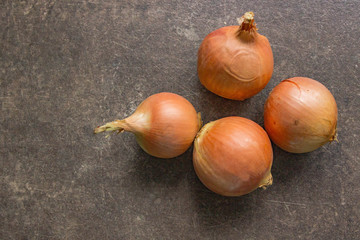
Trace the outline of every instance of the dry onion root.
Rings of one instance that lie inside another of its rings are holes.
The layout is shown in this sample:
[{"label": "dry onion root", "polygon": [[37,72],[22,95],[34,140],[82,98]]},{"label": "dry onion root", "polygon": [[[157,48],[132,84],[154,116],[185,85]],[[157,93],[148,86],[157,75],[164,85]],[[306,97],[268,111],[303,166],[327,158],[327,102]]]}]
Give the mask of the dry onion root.
[{"label": "dry onion root", "polygon": [[184,98],[176,94],[164,92],[162,93],[154,94],[143,101],[132,115],[122,120],[116,120],[95,128],[94,133],[98,133],[107,131],[121,133],[119,132],[127,131],[134,134],[138,143],[144,151],[153,156],[161,158],[172,158],[180,155],[186,151],[191,145],[201,125],[200,114],[197,114],[195,109],[191,103]]},{"label": "dry onion root", "polygon": [[293,153],[303,153],[312,151],[331,141],[336,140],[337,132],[337,107],[336,102],[333,96],[327,88],[319,82],[309,78],[299,77],[296,77],[284,80],[273,89],[268,98],[265,104],[264,119],[265,128],[271,139],[275,144],[284,150]]},{"label": "dry onion root", "polygon": [[214,192],[226,196],[240,196],[248,193],[260,187],[265,188],[272,184],[271,168],[273,159],[273,153],[271,143],[269,138],[265,131],[256,123],[248,119],[240,117],[227,117],[209,123],[204,126],[197,135],[194,143],[193,158],[193,162],[194,168],[198,177],[205,186]]},{"label": "dry onion root", "polygon": [[267,38],[257,33],[257,29],[254,20],[254,14],[251,12],[246,12],[239,20],[239,26],[231,26],[223,27],[212,32],[204,38],[198,52],[198,75],[201,82],[207,89],[216,94],[225,98],[236,100],[243,100],[251,97],[261,91],[267,84],[271,78],[273,71],[273,56],[271,47]]}]

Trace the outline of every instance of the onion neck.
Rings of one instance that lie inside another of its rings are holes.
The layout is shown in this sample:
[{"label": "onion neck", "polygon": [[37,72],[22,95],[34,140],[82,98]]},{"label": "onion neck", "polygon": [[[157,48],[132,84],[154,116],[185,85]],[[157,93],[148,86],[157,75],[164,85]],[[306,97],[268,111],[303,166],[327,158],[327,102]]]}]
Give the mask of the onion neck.
[{"label": "onion neck", "polygon": [[337,125],[336,123],[335,129],[329,140],[330,143],[334,141],[339,142],[337,136],[338,136],[337,131]]},{"label": "onion neck", "polygon": [[335,142],[339,142],[339,141],[337,137],[337,133],[336,133],[330,138],[330,142],[337,141]]},{"label": "onion neck", "polygon": [[246,12],[242,17],[238,19],[238,22],[240,26],[236,33],[238,37],[242,40],[246,41],[250,41],[254,39],[256,37],[257,31],[256,24],[254,21],[254,13],[252,12]]},{"label": "onion neck", "polygon": [[124,131],[129,131],[130,129],[129,125],[126,121],[126,119],[122,119],[124,120],[116,120],[105,124],[94,129],[94,132],[95,134],[103,132],[115,132],[120,133]]},{"label": "onion neck", "polygon": [[203,122],[201,118],[201,112],[199,112],[197,113],[198,125],[198,131],[202,128],[203,124]]},{"label": "onion neck", "polygon": [[272,185],[273,181],[273,178],[271,173],[270,170],[261,182],[259,186],[259,188],[261,188],[265,189],[271,185]]},{"label": "onion neck", "polygon": [[[204,134],[207,133],[210,128],[214,125],[216,121],[211,121],[213,122],[210,122],[204,125],[199,131],[196,136],[195,141],[195,142],[201,140]],[[199,124],[201,124],[200,127],[202,124],[202,122],[200,118],[199,120]],[[199,118],[199,115],[198,116]]]}]

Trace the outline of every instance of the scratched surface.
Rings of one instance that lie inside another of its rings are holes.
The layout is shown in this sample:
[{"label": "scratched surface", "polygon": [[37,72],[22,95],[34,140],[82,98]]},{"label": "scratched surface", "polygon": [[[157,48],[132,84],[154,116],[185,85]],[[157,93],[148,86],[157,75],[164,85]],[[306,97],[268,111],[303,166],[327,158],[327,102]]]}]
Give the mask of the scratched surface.
[{"label": "scratched surface", "polygon": [[[360,135],[359,42],[359,1],[199,1],[113,1],[109,0],[75,1],[18,1],[2,0],[0,7],[0,239],[360,239],[360,164],[358,139]],[[183,95],[201,112],[205,123],[225,116],[236,115],[247,117],[263,125],[263,104],[271,89],[283,79],[295,76],[304,76],[316,79],[328,87],[337,100],[339,112],[338,132],[340,142],[325,146],[311,153],[299,155],[285,153],[274,145],[273,186],[264,191],[260,190],[239,198],[225,198],[212,193],[201,184],[193,171],[191,149],[177,159],[163,160],[150,157],[142,151],[131,134],[126,133],[106,139],[92,134],[92,129],[99,124],[131,114],[142,100],[154,93],[168,91]],[[198,81],[196,69],[196,53],[202,39],[213,30],[222,26],[236,24],[236,18],[249,9],[254,11],[259,32],[268,37],[273,49],[275,64],[272,80],[261,93],[244,102],[230,101],[216,96],[205,90]]]}]

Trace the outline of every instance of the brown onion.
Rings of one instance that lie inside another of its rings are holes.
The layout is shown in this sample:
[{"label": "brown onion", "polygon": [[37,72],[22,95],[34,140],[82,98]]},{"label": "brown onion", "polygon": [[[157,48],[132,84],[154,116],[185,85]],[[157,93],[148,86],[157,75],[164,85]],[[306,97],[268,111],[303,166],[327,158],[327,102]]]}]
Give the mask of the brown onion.
[{"label": "brown onion", "polygon": [[273,56],[270,44],[267,38],[257,33],[257,29],[254,20],[252,12],[247,12],[239,21],[240,26],[229,26],[218,29],[207,35],[201,44],[198,53],[198,75],[201,82],[207,89],[216,94],[225,98],[237,100],[243,100],[253,96],[262,90],[267,84],[272,76],[273,68]]},{"label": "brown onion", "polygon": [[216,193],[226,196],[238,196],[246,194],[254,190],[259,187],[266,187],[272,184],[271,168],[273,159],[273,155],[271,143],[265,131],[256,123],[248,119],[240,117],[227,117],[209,123],[204,126],[197,135],[194,143],[193,160],[194,167],[197,175],[203,184],[208,188]]},{"label": "brown onion", "polygon": [[96,128],[93,132],[98,133],[106,131],[119,132],[127,131],[135,134],[138,143],[144,151],[153,156],[161,158],[172,158],[178,156],[186,151],[191,145],[201,125],[200,115],[197,114],[192,104],[183,97],[172,93],[164,92],[162,93],[154,94],[143,101],[132,115],[122,120],[116,120]]},{"label": "brown onion", "polygon": [[337,118],[337,106],[334,97],[326,87],[319,82],[309,78],[301,77],[296,77],[284,80],[272,90],[265,104],[264,120],[265,128],[272,141],[281,148],[286,151],[294,153],[303,153],[313,151],[328,142],[336,140]]}]

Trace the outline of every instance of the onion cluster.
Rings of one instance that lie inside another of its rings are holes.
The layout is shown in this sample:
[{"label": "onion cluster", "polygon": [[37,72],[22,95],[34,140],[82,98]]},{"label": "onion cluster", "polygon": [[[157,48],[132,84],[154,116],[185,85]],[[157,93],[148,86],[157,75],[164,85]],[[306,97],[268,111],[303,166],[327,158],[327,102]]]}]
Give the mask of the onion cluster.
[{"label": "onion cluster", "polygon": [[[284,80],[273,89],[265,103],[264,112],[264,122],[265,130],[256,123],[248,119],[235,116],[223,118],[209,123],[202,127],[200,116],[190,102],[177,94],[165,92],[152,95],[143,101],[132,115],[122,120],[116,120],[95,128],[94,133],[107,132],[121,132],[126,131],[134,134],[138,143],[144,151],[153,156],[161,158],[171,158],[181,155],[194,143],[193,156],[193,163],[195,171],[201,182],[208,188],[214,192],[225,196],[239,196],[249,193],[258,188],[265,188],[273,183],[271,172],[273,158],[273,151],[270,139],[278,146],[284,150],[292,153],[303,153],[313,151],[328,142],[336,140],[337,132],[337,107],[334,97],[326,87],[313,79],[302,77],[295,77]],[[198,75],[201,82],[211,92],[228,99],[243,100],[260,92],[268,84],[273,72],[273,55],[268,39],[258,33],[252,12],[247,12],[239,20],[239,26],[230,26],[217,29],[205,37],[198,51]]]}]

